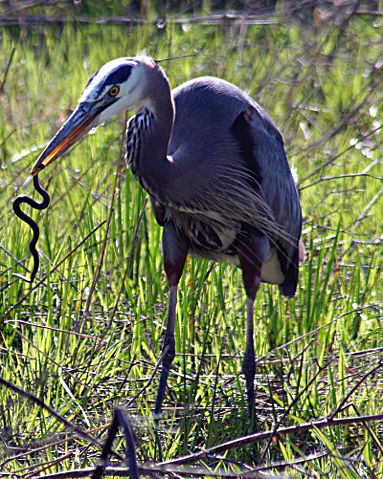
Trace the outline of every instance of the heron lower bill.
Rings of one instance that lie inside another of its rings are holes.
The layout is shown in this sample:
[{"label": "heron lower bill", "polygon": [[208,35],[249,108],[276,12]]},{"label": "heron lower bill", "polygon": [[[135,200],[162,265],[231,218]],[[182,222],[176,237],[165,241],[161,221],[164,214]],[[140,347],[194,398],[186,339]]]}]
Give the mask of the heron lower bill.
[{"label": "heron lower bill", "polygon": [[34,165],[31,171],[31,175],[35,175],[63,154],[71,146],[77,142],[89,132],[92,128],[95,117],[99,114],[99,112],[92,103],[81,103],[78,106],[66,122],[60,129],[44,150]]}]

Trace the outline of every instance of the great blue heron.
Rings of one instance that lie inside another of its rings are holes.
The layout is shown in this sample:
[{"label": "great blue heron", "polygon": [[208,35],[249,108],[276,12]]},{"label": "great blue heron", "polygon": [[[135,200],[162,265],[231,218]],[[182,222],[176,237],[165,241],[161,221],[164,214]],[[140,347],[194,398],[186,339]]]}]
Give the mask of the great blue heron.
[{"label": "great blue heron", "polygon": [[150,195],[156,220],[163,228],[162,243],[165,269],[169,286],[169,307],[162,353],[163,363],[154,411],[157,416],[160,412],[170,368],[175,355],[174,329],[178,285],[188,253],[217,261],[230,261],[241,267],[247,299],[247,328],[246,345],[242,368],[246,381],[248,403],[250,415],[254,412],[254,380],[256,367],[254,349],[254,301],[261,281],[278,284],[282,294],[290,299],[295,293],[297,284],[299,251],[303,248],[300,238],[301,230],[301,210],[299,196],[288,163],[281,134],[271,119],[257,103],[238,88],[224,80],[212,77],[196,78],[181,85],[171,92],[168,80],[156,61],[144,56],[132,58],[119,58],[106,63],[91,77],[80,98],[78,106],[45,149],[32,169],[34,175],[60,156],[91,129],[118,113],[136,107],[136,114],[129,121],[127,129],[127,162],[138,181]]}]

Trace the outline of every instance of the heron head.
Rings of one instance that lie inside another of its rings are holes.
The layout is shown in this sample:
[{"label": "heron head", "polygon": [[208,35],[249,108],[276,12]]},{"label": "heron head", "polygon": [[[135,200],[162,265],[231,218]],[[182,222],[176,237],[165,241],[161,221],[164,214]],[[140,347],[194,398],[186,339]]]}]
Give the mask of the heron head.
[{"label": "heron head", "polygon": [[144,61],[136,58],[118,58],[103,65],[89,80],[79,100],[78,106],[44,150],[32,168],[31,174],[35,175],[64,153],[67,149],[78,141],[92,129],[106,121],[119,112],[125,111],[135,106],[139,108],[143,105],[145,98],[144,94],[146,82],[145,67],[151,62],[156,63],[148,58]]}]

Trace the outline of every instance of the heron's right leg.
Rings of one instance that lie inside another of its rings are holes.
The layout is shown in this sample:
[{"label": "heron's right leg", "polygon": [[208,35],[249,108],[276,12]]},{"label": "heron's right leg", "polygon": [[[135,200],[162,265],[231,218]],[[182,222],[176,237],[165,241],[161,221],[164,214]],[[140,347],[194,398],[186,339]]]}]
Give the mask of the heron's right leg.
[{"label": "heron's right leg", "polygon": [[262,265],[267,260],[269,253],[269,242],[265,236],[249,232],[241,240],[237,248],[239,257],[240,267],[242,269],[244,285],[247,297],[247,317],[246,340],[246,345],[242,368],[246,380],[247,396],[249,413],[251,426],[254,431],[256,427],[255,399],[254,388],[254,382],[256,370],[255,354],[254,349],[254,301],[260,285]]},{"label": "heron's right leg", "polygon": [[162,240],[165,272],[168,280],[169,290],[169,298],[168,315],[164,340],[161,354],[162,358],[162,368],[154,411],[155,416],[158,416],[161,410],[163,399],[167,384],[167,381],[171,365],[175,356],[175,341],[174,336],[177,294],[178,284],[181,277],[186,259],[188,249],[186,243],[180,239],[174,226],[170,221],[164,225]]}]

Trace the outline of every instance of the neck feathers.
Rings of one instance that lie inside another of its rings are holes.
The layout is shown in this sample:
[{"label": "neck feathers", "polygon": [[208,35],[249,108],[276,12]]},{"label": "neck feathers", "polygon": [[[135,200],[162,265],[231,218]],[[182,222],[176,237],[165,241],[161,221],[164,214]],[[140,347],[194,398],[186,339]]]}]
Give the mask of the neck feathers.
[{"label": "neck feathers", "polygon": [[142,143],[145,139],[145,135],[152,124],[154,117],[152,112],[147,109],[143,109],[130,119],[127,127],[126,138],[126,161],[128,166],[136,177],[140,175],[139,168],[139,163],[141,155]]},{"label": "neck feathers", "polygon": [[168,81],[163,71],[153,60],[145,58],[141,60],[145,68],[146,76],[145,86],[142,103],[142,108],[131,119],[128,124],[127,131],[126,155],[127,163],[135,176],[144,188],[152,195],[156,197],[160,195],[167,178],[167,151],[174,119],[174,106]]}]

